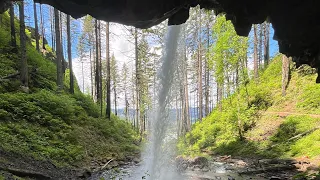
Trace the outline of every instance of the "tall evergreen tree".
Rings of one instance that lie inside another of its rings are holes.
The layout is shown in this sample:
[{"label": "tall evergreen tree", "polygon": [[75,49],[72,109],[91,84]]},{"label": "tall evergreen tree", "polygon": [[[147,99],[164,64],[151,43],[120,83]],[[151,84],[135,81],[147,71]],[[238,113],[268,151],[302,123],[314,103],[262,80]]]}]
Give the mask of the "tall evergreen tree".
[{"label": "tall evergreen tree", "polygon": [[20,39],[21,65],[20,70],[21,68],[20,76],[21,84],[25,91],[28,91],[28,66],[26,54],[26,40],[25,27],[25,23],[24,6],[24,2],[22,1],[20,2],[19,3],[19,9],[20,27]]},{"label": "tall evergreen tree", "polygon": [[35,1],[33,4],[34,16],[35,29],[35,33],[36,49],[39,53],[40,52],[39,43],[39,35],[38,22],[37,9]]},{"label": "tall evergreen tree", "polygon": [[122,69],[122,88],[124,93],[125,99],[124,98],[125,108],[125,118],[128,122],[129,118],[129,107],[128,92],[127,88],[130,87],[126,84],[128,84],[128,68],[126,64],[127,63],[124,63]]},{"label": "tall evergreen tree", "polygon": [[74,83],[73,72],[72,61],[71,44],[71,32],[70,23],[71,25],[70,19],[70,15],[67,15],[67,32],[68,54],[69,69],[70,83],[70,93],[73,94],[74,94]]},{"label": "tall evergreen tree", "polygon": [[43,27],[45,27],[43,19],[42,4],[40,4],[40,26],[42,37],[42,49],[46,49],[45,46],[45,28]]},{"label": "tall evergreen tree", "polygon": [[254,32],[254,56],[253,60],[254,65],[253,69],[254,67],[254,78],[256,82],[258,79],[259,74],[258,73],[258,65],[259,67],[258,62],[258,40],[257,29],[257,25],[255,25],[253,26]]},{"label": "tall evergreen tree", "polygon": [[16,31],[14,21],[15,17],[14,16],[14,5],[11,1],[10,9],[9,7],[10,20],[11,36],[11,44],[14,48],[15,47],[17,46],[16,41]]},{"label": "tall evergreen tree", "polygon": [[112,118],[111,117],[111,84],[110,61],[110,36],[109,38],[110,32],[109,27],[110,25],[108,21],[106,24],[106,54],[107,72],[107,83],[107,98],[106,96],[107,101],[106,106],[106,114],[108,119]]},{"label": "tall evergreen tree", "polygon": [[111,58],[110,67],[110,71],[112,72],[110,72],[112,84],[113,87],[112,88],[114,95],[114,107],[116,117],[118,115],[117,110],[117,94],[118,78],[118,69],[116,61],[114,54],[113,54]]},{"label": "tall evergreen tree", "polygon": [[60,25],[59,12],[55,7],[54,11],[54,15],[55,19],[54,18],[55,26],[55,30],[56,48],[56,54],[57,74],[57,83],[58,89],[59,91],[63,90],[63,69],[62,62],[63,64],[62,55],[62,46],[60,34]]},{"label": "tall evergreen tree", "polygon": [[269,45],[270,29],[270,23],[266,21],[264,27],[264,62],[265,68],[269,63]]}]

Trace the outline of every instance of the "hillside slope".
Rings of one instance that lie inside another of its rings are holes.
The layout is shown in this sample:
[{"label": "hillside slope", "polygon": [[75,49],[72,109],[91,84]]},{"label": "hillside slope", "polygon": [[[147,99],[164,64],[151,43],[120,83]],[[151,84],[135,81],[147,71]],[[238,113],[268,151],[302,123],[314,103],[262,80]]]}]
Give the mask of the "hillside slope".
[{"label": "hillside slope", "polygon": [[[46,58],[35,50],[30,36],[30,32],[26,30],[28,36],[27,51],[27,58],[29,67],[30,93],[25,93],[20,90],[20,83],[18,77],[8,78],[4,78],[19,71],[20,62],[19,57],[19,47],[15,49],[10,44],[9,17],[6,13],[2,15],[2,23],[0,27],[0,134],[0,179],[16,176],[34,176],[38,179],[48,178],[55,179],[66,179],[75,175],[74,169],[87,169],[91,171],[103,165],[110,159],[119,160],[126,160],[127,157],[131,158],[139,152],[139,147],[137,146],[138,136],[128,123],[113,116],[111,120],[104,118],[99,118],[99,109],[89,96],[83,95],[79,90],[78,85],[74,95],[68,93],[68,74],[66,71],[65,84],[65,91],[57,93],[56,88],[56,67],[54,62]],[[19,25],[16,21],[16,27],[18,33],[19,31]],[[48,46],[47,51],[51,50]]]},{"label": "hillside slope", "polygon": [[320,96],[320,85],[315,83],[316,76],[315,70],[306,66],[296,69],[291,66],[291,74],[285,97],[281,95],[281,76],[282,66],[281,55],[277,55],[267,69],[260,73],[260,79],[258,83],[251,82],[246,86],[242,86],[239,91],[223,101],[221,111],[217,108],[207,117],[194,125],[191,132],[186,135],[186,138],[181,139],[179,145],[180,153],[193,156],[201,154],[211,155],[214,154],[258,158],[304,158],[318,166],[320,165],[320,128]]}]

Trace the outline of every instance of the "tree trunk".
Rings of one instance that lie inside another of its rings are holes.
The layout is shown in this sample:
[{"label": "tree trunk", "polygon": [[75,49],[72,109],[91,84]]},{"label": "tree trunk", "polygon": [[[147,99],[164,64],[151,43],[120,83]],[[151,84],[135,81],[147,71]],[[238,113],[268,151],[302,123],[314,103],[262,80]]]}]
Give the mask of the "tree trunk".
[{"label": "tree trunk", "polygon": [[258,75],[259,77],[258,72],[258,44],[257,29],[257,25],[254,25],[254,63],[253,61],[254,65],[254,78],[257,83],[258,80]]},{"label": "tree trunk", "polygon": [[37,11],[36,4],[35,2],[33,3],[34,15],[35,31],[35,37],[36,45],[36,49],[39,53],[40,52],[39,43],[39,35],[38,22]]},{"label": "tree trunk", "polygon": [[64,51],[64,47],[63,32],[63,26],[62,21],[63,23],[62,18],[63,20],[62,16],[62,12],[59,12],[60,22],[59,26],[60,30],[60,37],[61,49],[61,53],[62,69],[62,73],[64,78],[65,69],[66,70]]},{"label": "tree trunk", "polygon": [[210,42],[209,43],[210,37],[210,31],[209,22],[207,22],[207,55],[205,63],[205,115],[206,117],[209,113],[209,82],[210,84],[209,75],[209,64],[208,66],[209,59],[209,55],[208,57],[209,52]]},{"label": "tree trunk", "polygon": [[222,111],[222,107],[223,93],[223,84],[218,83],[217,90],[218,96],[217,100],[218,99],[219,110]]},{"label": "tree trunk", "polygon": [[125,118],[128,122],[128,115],[129,105],[128,98],[127,95],[128,97],[126,87],[125,88]]},{"label": "tree trunk", "polygon": [[264,27],[263,29],[263,24],[260,24],[259,27],[259,68],[260,68],[264,67],[262,65],[263,58],[262,58],[263,42],[263,31]]},{"label": "tree trunk", "polygon": [[68,58],[69,66],[70,86],[70,93],[73,94],[74,94],[74,83],[73,74],[72,61],[71,44],[71,36],[70,19],[70,15],[67,15],[67,33],[68,49]]},{"label": "tree trunk", "polygon": [[16,48],[17,47],[16,40],[16,33],[14,21],[14,7],[12,3],[10,6],[9,14],[10,12],[10,20],[11,36],[11,45]]},{"label": "tree trunk", "polygon": [[[183,81],[184,94],[181,96],[184,96],[184,105],[183,103],[184,113],[183,111],[184,120],[186,127],[186,132],[189,132],[191,129],[191,125],[189,107],[189,98],[188,81],[188,68],[187,55],[187,51],[186,44],[184,44],[183,60],[182,64],[183,63],[182,71]],[[184,40],[186,37],[186,31],[184,28]]]},{"label": "tree trunk", "polygon": [[45,46],[45,31],[43,19],[42,6],[40,3],[40,25],[42,37],[42,48],[43,50],[46,49]]},{"label": "tree trunk", "polygon": [[199,101],[199,119],[201,122],[203,115],[203,100],[202,83],[202,60],[201,41],[201,18],[202,12],[201,14],[201,9],[199,9],[199,30],[198,51],[198,83]]},{"label": "tree trunk", "polygon": [[82,90],[83,94],[85,90],[84,89],[84,85],[85,87],[84,82],[84,74],[83,63],[85,62],[81,61],[81,65],[82,75]]},{"label": "tree trunk", "polygon": [[55,29],[56,45],[57,67],[57,83],[58,89],[59,91],[63,90],[63,78],[62,61],[62,48],[61,43],[60,30],[60,26],[59,13],[57,9],[54,9],[55,21]]},{"label": "tree trunk", "polygon": [[139,113],[140,111],[139,107],[140,103],[139,104],[140,99],[139,94],[139,68],[138,51],[138,41],[137,32],[137,28],[135,28],[134,36],[135,42],[135,57],[136,79],[136,125],[139,130],[139,117],[140,117]]},{"label": "tree trunk", "polygon": [[107,86],[106,84],[107,90],[107,95],[106,100],[107,98],[106,109],[106,115],[109,120],[111,119],[111,99],[110,82],[111,84],[110,77],[110,57],[109,52],[110,54],[110,50],[109,41],[110,43],[109,34],[110,34],[109,29],[109,22],[107,22],[106,25],[106,57],[107,63]]},{"label": "tree trunk", "polygon": [[19,4],[19,8],[20,24],[20,42],[21,60],[21,68],[20,78],[22,87],[25,88],[26,91],[28,91],[28,67],[26,53],[26,43],[25,24],[24,7],[24,3],[22,0]]},{"label": "tree trunk", "polygon": [[289,82],[289,68],[290,70],[289,62],[289,58],[284,55],[283,54],[282,61],[282,96],[285,96],[286,94],[286,89]]},{"label": "tree trunk", "polygon": [[114,102],[115,114],[117,117],[117,97],[116,86],[114,82],[114,89],[113,87],[114,93]]},{"label": "tree trunk", "polygon": [[102,22],[98,21],[98,45],[99,49],[98,47],[99,61],[99,81],[100,85],[99,83],[100,102],[99,101],[100,107],[100,114],[102,118],[103,112],[103,95],[102,90],[103,92],[102,83],[102,60],[101,43],[101,23]]},{"label": "tree trunk", "polygon": [[55,37],[54,26],[55,24],[54,19],[55,19],[53,10],[52,9],[54,8],[50,7],[50,18],[51,28],[50,26],[51,30],[51,42],[52,42],[51,46],[53,49],[53,51],[56,51],[55,46]]},{"label": "tree trunk", "polygon": [[270,23],[266,22],[265,21],[264,30],[264,64],[266,68],[269,63],[269,35]]},{"label": "tree trunk", "polygon": [[100,62],[99,64],[99,39],[98,35],[99,37],[98,30],[98,21],[99,20],[95,19],[95,40],[96,38],[95,47],[95,55],[96,53],[95,62],[95,79],[96,93],[95,93],[97,98],[97,102],[99,105],[101,97],[100,96],[101,92],[100,94],[100,77],[99,77],[100,75],[99,68],[100,70],[99,66]]}]

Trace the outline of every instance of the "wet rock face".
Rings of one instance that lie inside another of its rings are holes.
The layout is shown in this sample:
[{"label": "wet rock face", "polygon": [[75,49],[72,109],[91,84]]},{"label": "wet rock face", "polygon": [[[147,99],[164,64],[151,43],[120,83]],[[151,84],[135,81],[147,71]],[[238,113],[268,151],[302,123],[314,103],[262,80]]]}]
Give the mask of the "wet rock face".
[{"label": "wet rock face", "polygon": [[[273,0],[196,0],[104,0],[35,0],[36,2],[49,4],[66,13],[71,15],[76,18],[89,14],[98,19],[130,25],[140,28],[147,28],[157,24],[169,18],[169,24],[183,24],[189,17],[189,9],[199,4],[203,8],[212,9],[217,13],[225,13],[227,18],[232,21],[238,34],[243,36],[247,36],[251,28],[252,24],[261,23],[268,18],[275,30],[274,39],[278,40],[280,51],[288,56],[292,56],[297,65],[308,64],[314,67],[320,67],[320,40],[320,9],[320,1],[314,0],[283,0],[279,1]],[[8,2],[8,0],[0,0],[0,9],[5,6],[3,2]]]}]

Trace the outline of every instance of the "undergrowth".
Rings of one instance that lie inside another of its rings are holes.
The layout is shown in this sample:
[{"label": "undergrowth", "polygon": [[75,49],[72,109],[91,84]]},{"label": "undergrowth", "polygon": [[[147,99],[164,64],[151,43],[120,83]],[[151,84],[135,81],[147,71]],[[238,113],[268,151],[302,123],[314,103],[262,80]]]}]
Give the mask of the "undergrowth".
[{"label": "undergrowth", "polygon": [[[83,164],[84,165],[89,164],[93,159],[97,161],[107,158],[123,159],[128,155],[136,154],[140,149],[136,144],[138,136],[128,123],[114,116],[109,120],[104,117],[100,117],[99,107],[94,103],[90,97],[81,93],[75,81],[75,94],[69,94],[69,70],[66,70],[65,85],[65,91],[61,92],[57,92],[56,79],[56,67],[54,61],[46,58],[41,54],[37,52],[32,43],[31,35],[30,31],[26,30],[28,36],[27,49],[27,57],[29,73],[29,83],[30,93],[25,93],[20,91],[20,83],[18,78],[14,78],[0,82],[0,148],[6,151],[30,156],[40,160],[48,160],[53,162],[59,166],[71,166]],[[9,21],[8,12],[2,15],[2,24],[0,28],[0,78],[19,72],[20,67],[19,54],[19,48],[16,49],[10,46]],[[19,32],[19,26],[16,21],[16,31]],[[17,45],[19,46],[18,33],[17,35]],[[48,52],[52,48],[47,48]]]},{"label": "undergrowth", "polygon": [[[180,139],[178,146],[180,153],[189,156],[194,156],[208,154],[236,155],[254,157],[279,157],[277,158],[306,156],[312,158],[316,158],[320,157],[320,130],[309,131],[315,127],[319,127],[320,123],[320,119],[313,116],[320,113],[320,85],[315,83],[316,75],[314,70],[307,66],[303,66],[296,70],[291,63],[291,78],[287,88],[285,97],[282,96],[281,89],[282,63],[280,54],[273,59],[271,64],[264,70],[260,72],[259,82],[251,81],[247,86],[243,86],[231,96],[223,100],[221,111],[218,107],[213,110],[210,115],[202,119],[202,122],[198,122],[193,125],[191,132],[187,133],[186,137]],[[290,114],[286,117],[281,117],[268,115],[268,112],[275,113],[284,111]],[[291,138],[308,131],[311,132],[304,136],[287,141]],[[279,128],[274,120],[281,121]],[[268,124],[271,129],[264,129]],[[290,113],[296,113],[291,116]],[[261,124],[259,127],[255,126]]]}]

